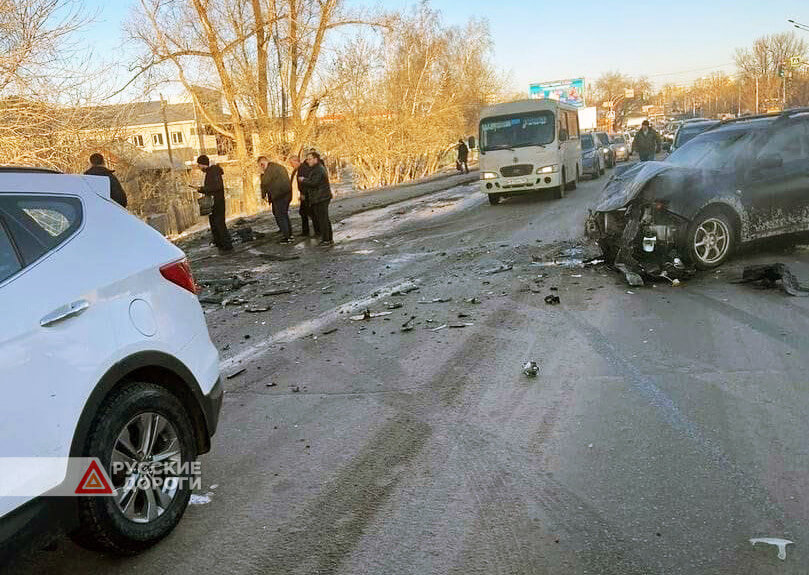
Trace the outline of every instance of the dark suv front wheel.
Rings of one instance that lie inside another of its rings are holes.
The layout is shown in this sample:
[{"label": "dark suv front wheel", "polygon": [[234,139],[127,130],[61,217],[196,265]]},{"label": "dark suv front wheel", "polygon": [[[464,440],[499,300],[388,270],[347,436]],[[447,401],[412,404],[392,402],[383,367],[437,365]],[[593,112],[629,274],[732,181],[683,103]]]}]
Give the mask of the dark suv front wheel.
[{"label": "dark suv front wheel", "polygon": [[736,238],[736,231],[733,222],[724,211],[714,208],[709,208],[698,215],[691,223],[688,228],[686,238],[687,245],[685,247],[690,261],[699,269],[705,270],[717,267],[724,263],[730,256],[735,248]]},{"label": "dark suv front wheel", "polygon": [[155,544],[171,532],[180,520],[188,504],[191,493],[191,464],[197,456],[195,432],[187,411],[177,397],[161,387],[150,383],[129,383],[109,396],[102,405],[92,425],[84,456],[98,458],[110,476],[113,492],[112,497],[84,497],[79,500],[80,528],[71,535],[77,543],[90,549],[108,551],[123,555],[134,554]]}]

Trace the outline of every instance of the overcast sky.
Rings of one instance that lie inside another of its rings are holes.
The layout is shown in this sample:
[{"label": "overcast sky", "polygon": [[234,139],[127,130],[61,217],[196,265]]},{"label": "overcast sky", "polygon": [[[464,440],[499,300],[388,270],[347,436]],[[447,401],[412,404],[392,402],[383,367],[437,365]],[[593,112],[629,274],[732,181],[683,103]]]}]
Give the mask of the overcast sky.
[{"label": "overcast sky", "polygon": [[[495,45],[495,63],[502,70],[510,73],[514,90],[527,91],[530,82],[579,77],[593,80],[606,71],[616,70],[630,75],[648,75],[658,86],[668,82],[684,83],[717,70],[733,71],[733,52],[735,48],[749,46],[758,35],[791,30],[786,20],[790,18],[809,23],[809,0],[674,0],[670,2],[655,0],[582,0],[571,2],[532,0],[432,0],[433,7],[440,10],[446,23],[462,24],[471,17],[488,19]],[[127,0],[87,0],[88,4],[98,10],[98,19],[84,34],[96,53],[108,58],[114,54],[126,60],[126,53],[118,51],[123,41],[122,24],[134,2]],[[412,0],[385,0],[377,4],[388,10],[404,10],[413,5]],[[353,4],[370,5],[360,0],[348,0]]]}]

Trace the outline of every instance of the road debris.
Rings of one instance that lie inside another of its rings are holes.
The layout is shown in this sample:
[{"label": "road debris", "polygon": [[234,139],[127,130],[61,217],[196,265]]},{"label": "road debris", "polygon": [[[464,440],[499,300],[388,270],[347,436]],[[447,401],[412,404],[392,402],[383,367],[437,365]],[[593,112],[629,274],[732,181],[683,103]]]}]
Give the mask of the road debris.
[{"label": "road debris", "polygon": [[246,367],[241,369],[231,374],[226,376],[226,379],[230,380],[235,378],[241,375],[247,371]]},{"label": "road debris", "polygon": [[560,304],[560,298],[558,295],[552,294],[548,294],[544,299],[545,303],[549,305],[555,305]]},{"label": "road debris", "polygon": [[465,323],[461,323],[449,324],[449,328],[453,329],[457,329],[462,328],[474,326],[474,324],[473,323],[463,322]]},{"label": "road debris", "polygon": [[411,316],[409,320],[402,325],[401,330],[403,332],[413,331],[414,327],[412,323],[416,318],[416,316]]},{"label": "road debris", "polygon": [[299,393],[300,391],[300,387],[297,385],[293,385],[295,386],[290,386],[290,390],[294,393]]},{"label": "road debris", "polygon": [[380,317],[392,315],[392,312],[380,312],[372,313],[369,309],[365,309],[362,314],[358,315],[351,316],[349,319],[352,321],[366,321],[370,319]]},{"label": "road debris", "polygon": [[211,496],[215,494],[213,492],[209,492],[203,495],[192,494],[190,497],[189,504],[192,505],[204,505],[212,502]]},{"label": "road debris", "polygon": [[262,296],[267,297],[273,296],[282,295],[293,293],[292,289],[286,288],[280,288],[271,290],[262,293]]},{"label": "road debris", "polygon": [[753,538],[749,540],[754,547],[758,543],[762,543],[772,545],[778,547],[778,558],[782,560],[786,560],[786,546],[790,544],[794,544],[794,542],[792,541],[780,538]]},{"label": "road debris", "polygon": [[469,304],[477,305],[481,303],[480,299],[476,297],[472,297],[465,300],[464,301]]},{"label": "road debris", "polygon": [[436,332],[447,328],[449,327],[448,324],[443,324],[435,328],[431,329],[432,332]]},{"label": "road debris", "polygon": [[271,306],[265,306],[261,307],[249,307],[244,310],[247,313],[262,313],[267,312],[271,310]]},{"label": "road debris", "polygon": [[386,302],[386,308],[389,310],[393,310],[402,308],[404,304],[400,303],[401,302],[390,303]]},{"label": "road debris", "polygon": [[773,263],[775,264],[753,265],[745,267],[743,271],[742,278],[738,283],[753,283],[764,289],[773,288],[777,287],[777,283],[780,279],[782,289],[789,295],[797,297],[805,297],[809,296],[809,288],[801,285],[795,276],[785,264],[781,263]]},{"label": "road debris", "polygon": [[198,298],[200,303],[205,304],[221,305],[224,299],[222,296],[210,295],[203,295]]},{"label": "road debris", "polygon": [[504,263],[494,268],[482,271],[484,275],[493,275],[504,272],[513,270],[513,264],[506,264]]},{"label": "road debris", "polygon": [[528,377],[537,377],[539,371],[539,367],[536,361],[528,361],[523,364],[523,368],[522,370],[524,375]]},{"label": "road debris", "polygon": [[271,382],[265,384],[266,387],[276,387],[277,385],[277,383]]},{"label": "road debris", "polygon": [[452,298],[434,298],[436,299],[428,300],[420,300],[416,303],[421,304],[425,304],[446,303],[452,301]]},{"label": "road debris", "polygon": [[420,290],[419,286],[411,282],[406,283],[399,286],[393,291],[391,293],[392,296],[402,296],[414,291]]},{"label": "road debris", "polygon": [[323,334],[324,336],[332,334],[338,331],[338,329],[339,328],[335,327],[322,332],[322,336]]}]

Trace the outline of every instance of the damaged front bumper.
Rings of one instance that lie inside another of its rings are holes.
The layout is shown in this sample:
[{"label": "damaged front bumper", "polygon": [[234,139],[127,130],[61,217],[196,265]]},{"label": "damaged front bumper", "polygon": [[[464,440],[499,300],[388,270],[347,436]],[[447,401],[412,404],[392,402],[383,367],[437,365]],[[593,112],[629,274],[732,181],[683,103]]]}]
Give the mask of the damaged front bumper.
[{"label": "damaged front bumper", "polygon": [[632,203],[623,208],[607,212],[591,212],[586,224],[586,235],[597,242],[603,253],[606,262],[624,273],[630,285],[643,285],[643,277],[672,279],[676,269],[685,269],[679,256],[679,252],[686,234],[688,221],[666,210],[663,204]]}]

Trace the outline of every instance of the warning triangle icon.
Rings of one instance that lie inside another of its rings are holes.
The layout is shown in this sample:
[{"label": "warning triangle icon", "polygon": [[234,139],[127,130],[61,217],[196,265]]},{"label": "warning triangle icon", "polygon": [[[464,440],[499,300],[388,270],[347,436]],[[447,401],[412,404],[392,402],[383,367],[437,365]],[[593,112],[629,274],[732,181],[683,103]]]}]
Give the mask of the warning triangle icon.
[{"label": "warning triangle icon", "polygon": [[76,495],[111,495],[113,491],[107,479],[101,470],[96,460],[92,460],[75,491]]}]

